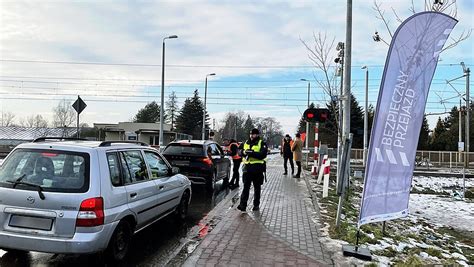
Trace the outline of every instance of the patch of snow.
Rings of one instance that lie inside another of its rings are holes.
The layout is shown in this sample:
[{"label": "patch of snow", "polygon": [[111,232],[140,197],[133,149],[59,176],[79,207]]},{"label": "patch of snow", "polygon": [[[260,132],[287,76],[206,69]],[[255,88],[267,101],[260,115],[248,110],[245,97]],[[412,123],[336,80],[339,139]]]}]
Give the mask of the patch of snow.
[{"label": "patch of snow", "polygon": [[375,235],[371,233],[366,233],[367,236],[371,239],[375,239]]},{"label": "patch of snow", "polygon": [[410,240],[408,240],[411,245],[422,248],[426,249],[430,247],[430,246],[423,242],[423,243],[418,242],[415,240],[411,238],[408,239]]},{"label": "patch of snow", "polygon": [[463,266],[469,267],[469,265],[464,261],[458,261],[456,262]]},{"label": "patch of snow", "polygon": [[429,256],[429,254],[425,252],[421,252],[420,254],[420,258],[421,257],[425,259],[427,259]]},{"label": "patch of snow", "polygon": [[445,252],[441,253],[441,255],[445,258],[449,259],[453,257],[448,253],[443,253]]},{"label": "patch of snow", "polygon": [[453,228],[470,231],[474,228],[474,203],[472,203],[461,201],[454,201],[449,198],[441,197],[435,195],[417,194],[410,194],[409,209],[411,213],[424,218],[429,222],[443,226],[452,226]]},{"label": "patch of snow", "polygon": [[402,252],[406,247],[411,248],[415,246],[412,245],[404,242],[400,242],[396,248],[396,249],[398,252]]},{"label": "patch of snow", "polygon": [[464,261],[467,261],[467,258],[463,255],[459,253],[456,252],[451,254],[454,258],[460,259]]},{"label": "patch of snow", "polygon": [[[432,177],[418,176],[414,176],[412,182],[412,188],[422,191],[426,189],[441,193],[450,193],[453,191],[453,187],[459,189],[463,187],[463,179],[456,177]],[[466,179],[466,187],[474,187],[474,179]]]}]

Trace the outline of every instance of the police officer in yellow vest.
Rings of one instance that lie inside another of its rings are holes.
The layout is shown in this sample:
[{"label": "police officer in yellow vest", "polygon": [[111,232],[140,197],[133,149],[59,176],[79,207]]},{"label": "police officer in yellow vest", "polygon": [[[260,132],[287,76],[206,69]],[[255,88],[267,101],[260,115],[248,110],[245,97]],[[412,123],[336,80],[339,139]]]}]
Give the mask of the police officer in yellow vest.
[{"label": "police officer in yellow vest", "polygon": [[243,177],[244,187],[241,196],[239,206],[236,208],[244,212],[246,211],[250,188],[253,182],[254,190],[253,210],[255,211],[259,210],[261,191],[261,186],[264,180],[264,173],[266,168],[265,159],[266,158],[268,149],[266,144],[259,136],[259,129],[253,129],[250,133],[250,138],[245,143],[241,144],[240,148],[243,160]]}]

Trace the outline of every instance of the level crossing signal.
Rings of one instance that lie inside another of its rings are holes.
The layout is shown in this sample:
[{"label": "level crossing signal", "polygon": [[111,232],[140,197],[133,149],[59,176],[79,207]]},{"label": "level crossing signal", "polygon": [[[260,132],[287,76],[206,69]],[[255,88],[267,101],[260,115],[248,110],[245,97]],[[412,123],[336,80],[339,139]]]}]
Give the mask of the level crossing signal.
[{"label": "level crossing signal", "polygon": [[323,123],[330,119],[330,113],[328,109],[316,108],[309,108],[307,109],[306,109],[303,115],[305,121],[308,122],[316,122]]}]

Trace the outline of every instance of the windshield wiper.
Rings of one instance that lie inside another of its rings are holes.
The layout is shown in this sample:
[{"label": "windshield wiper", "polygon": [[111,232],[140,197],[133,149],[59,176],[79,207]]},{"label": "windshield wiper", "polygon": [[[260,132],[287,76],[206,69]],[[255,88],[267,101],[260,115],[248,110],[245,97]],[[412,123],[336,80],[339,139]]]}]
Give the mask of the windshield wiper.
[{"label": "windshield wiper", "polygon": [[25,174],[24,174],[17,179],[13,181],[11,180],[7,180],[7,182],[12,183],[13,183],[13,188],[14,188],[19,184],[26,185],[34,187],[36,187],[39,195],[40,199],[44,200],[45,198],[45,197],[42,191],[43,191],[43,189],[40,185],[26,182],[22,181],[21,180],[27,175]]}]

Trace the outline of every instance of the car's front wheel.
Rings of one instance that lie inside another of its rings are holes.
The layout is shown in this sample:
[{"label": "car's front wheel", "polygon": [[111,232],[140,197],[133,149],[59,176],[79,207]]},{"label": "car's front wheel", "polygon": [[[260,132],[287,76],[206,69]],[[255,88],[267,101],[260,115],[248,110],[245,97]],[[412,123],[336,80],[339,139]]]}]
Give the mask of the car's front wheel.
[{"label": "car's front wheel", "polygon": [[106,253],[108,259],[114,261],[120,261],[124,259],[128,252],[130,243],[132,238],[132,229],[130,225],[127,221],[120,221],[115,230],[109,243]]},{"label": "car's front wheel", "polygon": [[176,210],[176,217],[178,220],[183,221],[186,217],[188,212],[189,202],[189,192],[187,191],[185,191],[178,206]]}]

